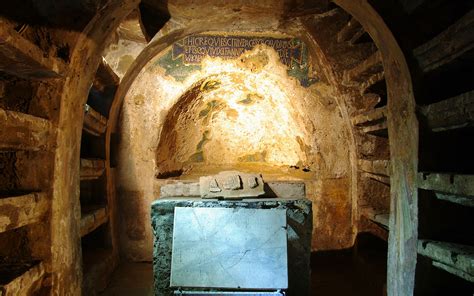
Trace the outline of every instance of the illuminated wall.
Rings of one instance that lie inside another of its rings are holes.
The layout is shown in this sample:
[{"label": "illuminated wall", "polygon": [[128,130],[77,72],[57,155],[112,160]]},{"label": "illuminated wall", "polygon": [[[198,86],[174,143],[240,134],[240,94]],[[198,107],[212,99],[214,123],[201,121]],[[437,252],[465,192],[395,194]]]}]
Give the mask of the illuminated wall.
[{"label": "illuminated wall", "polygon": [[246,68],[246,63],[234,63],[222,64],[226,72],[207,77],[195,84],[180,97],[177,104],[171,109],[165,121],[157,151],[157,165],[159,173],[180,170],[190,170],[194,164],[223,165],[237,165],[241,163],[257,163],[278,166],[308,167],[307,146],[309,136],[304,124],[296,115],[287,90],[278,83],[278,77],[264,70],[269,58],[265,51],[250,52],[251,57],[261,62],[260,69],[252,71]]},{"label": "illuminated wall", "polygon": [[125,97],[120,120],[120,137],[117,173],[118,194],[122,217],[122,245],[128,260],[147,260],[151,259],[152,237],[149,221],[149,204],[159,196],[159,187],[173,178],[195,180],[201,175],[206,175],[229,169],[262,173],[265,180],[302,180],[306,183],[308,196],[319,207],[313,207],[315,232],[313,244],[320,249],[334,249],[347,247],[352,244],[351,193],[348,129],[335,98],[335,92],[325,77],[321,68],[305,43],[288,35],[274,34],[240,34],[228,35],[207,33],[203,36],[227,36],[225,40],[237,39],[234,50],[229,46],[216,46],[217,41],[197,42],[197,38],[180,40],[150,59],[134,81]]}]

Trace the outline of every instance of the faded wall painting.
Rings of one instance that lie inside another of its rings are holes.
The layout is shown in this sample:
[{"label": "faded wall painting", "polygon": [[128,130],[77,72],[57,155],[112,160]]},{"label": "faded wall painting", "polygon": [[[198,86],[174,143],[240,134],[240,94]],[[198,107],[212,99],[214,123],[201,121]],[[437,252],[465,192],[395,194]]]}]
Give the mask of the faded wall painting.
[{"label": "faded wall painting", "polygon": [[202,60],[207,57],[213,58],[232,59],[238,58],[244,53],[253,49],[259,45],[264,45],[273,49],[277,52],[281,62],[288,67],[288,74],[298,79],[302,86],[308,86],[316,81],[316,77],[308,77],[309,69],[310,65],[308,61],[307,47],[305,43],[296,38],[286,37],[252,36],[231,35],[199,35],[189,36],[173,44],[172,48],[160,59],[158,60],[158,64],[165,69],[167,74],[180,81],[184,80],[189,72],[200,69]]}]

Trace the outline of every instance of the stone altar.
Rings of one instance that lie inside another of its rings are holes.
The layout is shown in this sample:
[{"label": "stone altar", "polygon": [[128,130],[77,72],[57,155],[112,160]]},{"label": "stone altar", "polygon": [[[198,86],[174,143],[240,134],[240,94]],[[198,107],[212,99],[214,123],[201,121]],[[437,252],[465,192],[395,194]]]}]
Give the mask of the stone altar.
[{"label": "stone altar", "polygon": [[[176,207],[207,208],[257,209],[279,209],[286,210],[287,227],[288,269],[288,286],[287,295],[308,295],[310,288],[310,260],[312,225],[312,210],[310,201],[303,198],[288,199],[280,198],[264,198],[240,200],[218,200],[195,198],[163,198],[153,202],[151,208],[151,217],[154,236],[154,281],[155,295],[173,295],[173,290],[170,286],[171,267],[174,215]],[[195,290],[204,290],[200,288]]]},{"label": "stone altar", "polygon": [[288,288],[287,247],[287,234],[286,209],[249,209],[194,207],[176,207],[174,217],[171,274],[170,286],[180,288],[194,287],[211,288],[226,288],[234,290],[246,289],[255,291],[262,290],[282,290]]}]

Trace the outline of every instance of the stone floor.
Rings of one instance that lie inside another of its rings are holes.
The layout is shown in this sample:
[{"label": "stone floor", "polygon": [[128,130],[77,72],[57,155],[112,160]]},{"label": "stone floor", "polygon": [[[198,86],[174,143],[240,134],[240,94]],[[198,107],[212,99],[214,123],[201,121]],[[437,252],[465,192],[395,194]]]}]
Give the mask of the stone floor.
[{"label": "stone floor", "polygon": [[153,296],[153,284],[152,263],[127,263],[119,266],[119,268],[115,271],[109,284],[106,290],[99,295],[106,296]]},{"label": "stone floor", "polygon": [[336,251],[316,253],[312,255],[312,291],[311,295],[318,296],[345,296],[349,295],[366,296],[385,296],[386,284],[386,261],[387,243],[370,235],[359,235],[356,246],[352,249],[343,251]]},{"label": "stone floor", "polygon": [[[313,254],[312,259],[312,296],[337,296],[341,295],[364,296],[384,296],[385,285],[386,255],[387,247],[386,243],[370,236],[359,236],[357,246],[353,249],[344,251],[326,252]],[[152,263],[128,263],[120,266],[114,274],[108,288],[100,295],[113,296],[131,295],[136,296],[148,296],[153,295],[152,282]]]}]

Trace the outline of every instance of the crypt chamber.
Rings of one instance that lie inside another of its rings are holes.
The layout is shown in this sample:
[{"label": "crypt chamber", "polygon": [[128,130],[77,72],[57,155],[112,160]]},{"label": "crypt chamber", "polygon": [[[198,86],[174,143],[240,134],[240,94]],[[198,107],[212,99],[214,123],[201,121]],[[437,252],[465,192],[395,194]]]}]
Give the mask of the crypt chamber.
[{"label": "crypt chamber", "polygon": [[473,1],[423,0],[266,0],[258,1],[110,0],[88,1],[25,0],[0,3],[0,295],[470,295],[474,294],[474,163],[472,138],[474,111],[474,7]]}]

